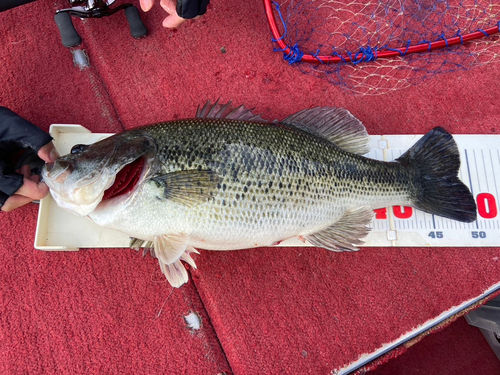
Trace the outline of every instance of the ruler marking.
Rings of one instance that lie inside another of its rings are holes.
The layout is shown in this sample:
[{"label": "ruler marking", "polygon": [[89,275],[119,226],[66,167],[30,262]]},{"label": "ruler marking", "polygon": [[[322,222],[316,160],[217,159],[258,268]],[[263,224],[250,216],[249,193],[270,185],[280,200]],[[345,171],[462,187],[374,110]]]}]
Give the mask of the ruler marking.
[{"label": "ruler marking", "polygon": [[470,169],[468,154],[467,150],[463,150],[465,151],[466,165],[467,170],[468,174],[469,182],[469,186],[472,194],[474,195],[473,189],[471,176]]},{"label": "ruler marking", "polygon": [[486,165],[484,155],[483,149],[481,149],[481,155],[483,167],[487,190],[488,192],[490,191],[489,187],[488,176],[486,169]]},{"label": "ruler marking", "polygon": [[[388,220],[374,220],[374,227],[387,230],[393,229],[401,231],[400,246],[404,245],[410,239],[404,234],[417,233],[427,244],[441,246],[494,246],[497,231],[500,227],[500,217],[489,219],[484,218],[478,214],[477,221],[470,223],[464,223],[414,209],[413,217],[405,219],[395,217],[388,206]],[[459,142],[461,146],[460,153],[462,163],[457,175],[469,188],[475,200],[477,194],[488,193],[495,195],[497,206],[500,210],[500,205],[497,204],[500,191],[500,149],[497,145],[497,138],[486,143],[461,137]],[[403,154],[405,150],[389,148],[385,150],[377,150],[384,160],[395,160]],[[471,237],[471,232],[477,230],[488,232],[486,242],[476,242]],[[445,240],[439,241],[427,237],[430,231],[442,231],[446,231]],[[483,205],[493,201],[494,200],[485,201]]]},{"label": "ruler marking", "polygon": [[[472,195],[475,196],[474,191],[472,184],[472,180],[471,176],[469,159],[467,149],[465,149],[464,152],[465,152],[466,164],[468,175],[469,181],[469,185],[471,192]],[[476,220],[476,228],[479,228],[478,220]]]},{"label": "ruler marking", "polygon": [[[497,173],[495,173],[495,164],[492,153],[492,152],[491,148],[489,151],[493,180],[495,195],[497,199],[499,198],[498,189],[498,179],[499,177]],[[498,228],[500,228],[499,223],[499,219],[497,218],[493,223],[493,229]],[[497,151],[499,161],[498,165],[500,166],[500,154],[498,148]],[[496,201],[497,205],[498,207],[498,203]],[[493,221],[492,219],[490,223]]]},{"label": "ruler marking", "polygon": [[[495,166],[493,162],[493,159],[491,153],[491,148],[489,151],[490,156],[491,168],[493,179],[493,184],[496,195],[497,198],[498,196],[498,192],[496,176],[495,171]],[[498,221],[498,218],[497,220],[494,221]]]},{"label": "ruler marking", "polygon": [[[496,194],[497,200],[500,198],[498,191],[498,185],[497,183],[500,178],[500,176],[499,175],[495,173],[495,167],[492,154],[490,149],[490,155],[493,173],[494,179],[495,192]],[[497,154],[499,162],[498,165],[500,167],[500,151],[498,148],[497,150]],[[496,222],[499,227],[500,228],[499,222],[500,224],[500,219],[497,219]],[[497,202],[497,206],[499,206],[498,202]],[[499,169],[500,171],[500,168],[497,169]]]},{"label": "ruler marking", "polygon": [[482,191],[480,177],[478,173],[479,171],[477,164],[477,159],[475,151],[475,149],[473,149],[472,152],[473,152],[474,162],[476,177],[476,178],[478,185],[478,189],[480,192]]}]

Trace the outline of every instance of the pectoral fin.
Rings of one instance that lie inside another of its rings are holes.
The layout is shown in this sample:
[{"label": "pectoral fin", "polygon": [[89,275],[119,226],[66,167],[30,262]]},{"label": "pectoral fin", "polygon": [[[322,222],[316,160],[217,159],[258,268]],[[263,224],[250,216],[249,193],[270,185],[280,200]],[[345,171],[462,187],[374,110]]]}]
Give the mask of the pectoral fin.
[{"label": "pectoral fin", "polygon": [[217,191],[217,186],[219,178],[216,174],[209,170],[186,170],[182,171],[178,171],[155,177],[151,180],[159,186],[163,187],[163,194],[162,198],[175,200],[185,205],[192,206],[206,201],[214,197]]},{"label": "pectoral fin", "polygon": [[355,210],[346,212],[339,220],[329,227],[319,232],[307,236],[306,238],[312,245],[324,248],[333,251],[355,251],[359,250],[356,246],[365,243],[359,239],[366,237],[370,230],[367,226],[371,221],[374,213],[370,207],[362,207]]}]

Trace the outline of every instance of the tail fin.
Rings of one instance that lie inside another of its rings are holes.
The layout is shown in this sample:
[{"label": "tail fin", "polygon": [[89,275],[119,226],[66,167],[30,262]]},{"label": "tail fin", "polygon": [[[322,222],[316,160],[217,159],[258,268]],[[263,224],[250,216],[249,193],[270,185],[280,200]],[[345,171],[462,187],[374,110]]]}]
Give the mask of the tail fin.
[{"label": "tail fin", "polygon": [[419,140],[416,144],[396,160],[411,169],[415,179],[414,206],[420,210],[462,222],[473,222],[476,218],[476,206],[474,198],[468,188],[459,180],[458,175],[460,164],[460,158],[457,146],[451,134],[440,127],[436,127]]}]

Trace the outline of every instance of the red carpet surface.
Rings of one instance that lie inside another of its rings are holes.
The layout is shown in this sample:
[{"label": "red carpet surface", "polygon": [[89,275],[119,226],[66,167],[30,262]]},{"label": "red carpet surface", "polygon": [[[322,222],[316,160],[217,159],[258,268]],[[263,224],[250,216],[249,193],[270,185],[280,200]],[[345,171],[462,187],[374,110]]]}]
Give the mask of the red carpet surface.
[{"label": "red carpet surface", "polygon": [[370,375],[396,375],[439,374],[500,374],[500,363],[479,329],[468,325],[464,318],[460,318],[442,331],[433,334],[425,338],[416,345],[410,347],[406,353],[382,365],[374,371],[369,372]]},{"label": "red carpet surface", "polygon": [[[157,261],[128,249],[49,253],[33,249],[37,209],[36,204],[0,216],[0,374],[90,374],[111,373],[144,374],[275,374],[331,374],[458,305],[477,297],[500,282],[499,248],[365,248],[355,253],[335,253],[313,248],[281,248],[220,252],[202,251],[195,259],[199,270],[190,271],[193,281],[173,292],[160,273]],[[90,69],[75,68],[70,51],[62,45],[53,17],[55,10],[67,7],[67,2],[41,0],[0,14],[0,105],[7,106],[46,130],[53,123],[77,123],[95,132],[114,132],[149,123],[193,116],[197,106],[209,99],[244,103],[268,119],[281,118],[302,109],[319,105],[345,107],[362,120],[370,134],[421,134],[439,125],[456,134],[498,134],[500,119],[497,96],[500,63],[433,77],[419,85],[382,96],[358,97],[315,77],[304,75],[283,61],[280,54],[273,53],[262,1],[213,0],[205,17],[169,32],[160,27],[164,14],[157,4],[151,12],[141,15],[149,33],[145,39],[132,39],[123,13],[102,19],[74,20],[91,64]],[[380,374],[399,374],[408,354],[419,351],[412,363],[423,362],[432,348],[424,343],[437,341],[463,319],[421,341],[397,359],[380,368]],[[200,329],[189,328],[183,318],[194,311],[203,321]],[[471,368],[468,374],[483,374],[482,368],[473,365],[463,356],[455,361]],[[492,359],[486,344],[473,350],[485,350],[484,357]],[[459,342],[466,343],[468,334],[459,332]]]}]

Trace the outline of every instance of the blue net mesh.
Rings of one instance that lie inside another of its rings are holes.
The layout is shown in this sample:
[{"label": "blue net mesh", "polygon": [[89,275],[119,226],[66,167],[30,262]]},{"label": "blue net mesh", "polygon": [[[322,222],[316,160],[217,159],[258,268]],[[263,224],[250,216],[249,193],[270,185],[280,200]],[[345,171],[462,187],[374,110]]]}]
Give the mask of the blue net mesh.
[{"label": "blue net mesh", "polygon": [[[499,26],[500,19],[500,0],[390,0],[386,1],[374,0],[284,0],[274,5],[283,40],[290,49],[284,56],[286,60],[302,71],[328,80],[358,94],[380,94],[415,84],[436,74],[451,72],[497,61],[500,48],[498,32],[485,32]],[[319,62],[314,64],[299,62],[304,54],[318,57],[323,56],[336,56],[342,61],[335,63]],[[478,31],[482,38],[471,41],[463,41],[464,36]],[[413,46],[423,45],[424,52],[412,54],[407,53]],[[432,42],[442,41],[446,48],[429,50]],[[399,48],[395,57],[383,58],[379,56]],[[453,38],[460,43],[454,46],[448,45]]]}]

